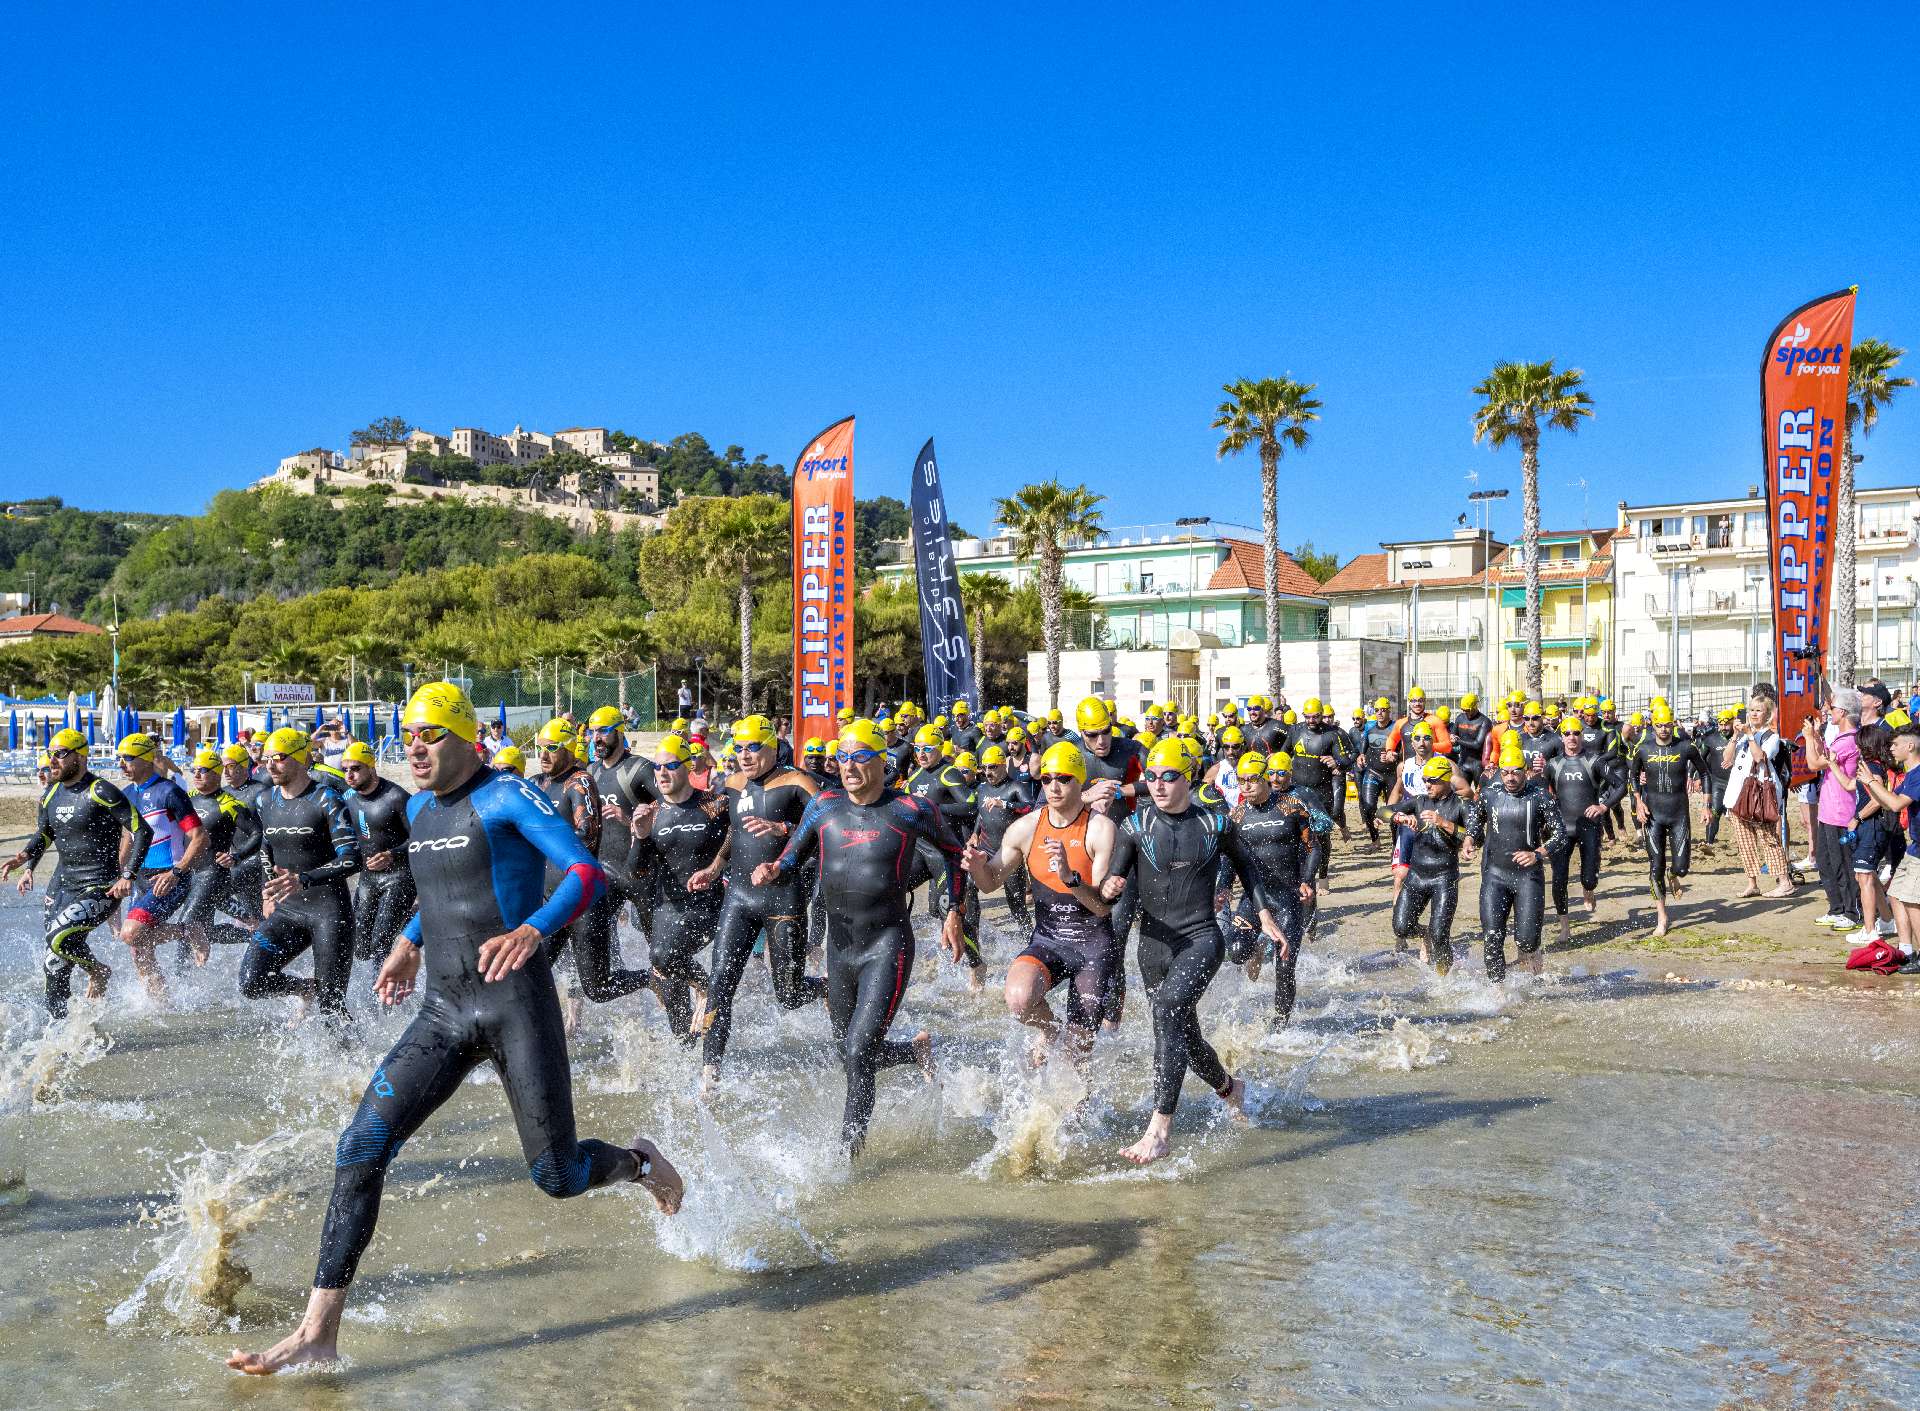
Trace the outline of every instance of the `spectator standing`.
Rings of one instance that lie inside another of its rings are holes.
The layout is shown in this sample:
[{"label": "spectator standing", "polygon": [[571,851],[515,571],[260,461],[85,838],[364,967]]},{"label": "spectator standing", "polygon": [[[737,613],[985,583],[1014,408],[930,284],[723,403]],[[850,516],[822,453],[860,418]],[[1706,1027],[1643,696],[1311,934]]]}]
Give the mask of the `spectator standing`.
[{"label": "spectator standing", "polygon": [[1802,740],[1808,768],[1819,775],[1815,822],[1814,861],[1827,897],[1829,909],[1815,924],[1850,933],[1861,928],[1860,900],[1853,873],[1851,826],[1855,815],[1859,754],[1857,742],[1861,703],[1860,693],[1850,688],[1833,690],[1825,708],[1825,731],[1810,714],[1802,725]]},{"label": "spectator standing", "polygon": [[[1777,761],[1786,744],[1773,727],[1774,709],[1770,696],[1755,692],[1750,698],[1745,715],[1733,723],[1732,734],[1723,754],[1723,762],[1730,771],[1724,793],[1730,810],[1739,802],[1749,778],[1759,778],[1774,796],[1777,811],[1784,817],[1785,796]],[[1749,882],[1740,897],[1759,896],[1762,863],[1776,883],[1767,896],[1781,898],[1792,895],[1793,885],[1777,824],[1750,821],[1734,814],[1736,847]]]}]

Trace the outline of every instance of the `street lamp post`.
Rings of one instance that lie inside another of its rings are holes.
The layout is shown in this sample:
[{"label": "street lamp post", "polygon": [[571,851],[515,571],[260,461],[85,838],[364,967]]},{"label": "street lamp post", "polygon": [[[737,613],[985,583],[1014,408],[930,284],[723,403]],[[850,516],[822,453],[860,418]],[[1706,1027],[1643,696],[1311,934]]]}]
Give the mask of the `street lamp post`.
[{"label": "street lamp post", "polygon": [[1510,493],[1506,488],[1471,492],[1467,498],[1478,510],[1481,521],[1481,541],[1480,550],[1483,556],[1483,629],[1485,636],[1483,650],[1485,679],[1482,693],[1491,693],[1494,688],[1494,620],[1492,600],[1491,561],[1489,533],[1491,501],[1507,498]]}]

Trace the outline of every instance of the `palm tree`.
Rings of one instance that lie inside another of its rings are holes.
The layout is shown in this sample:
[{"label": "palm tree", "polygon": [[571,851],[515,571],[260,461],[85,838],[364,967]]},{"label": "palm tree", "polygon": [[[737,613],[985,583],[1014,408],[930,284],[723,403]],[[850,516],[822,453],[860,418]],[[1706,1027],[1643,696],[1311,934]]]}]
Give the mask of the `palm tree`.
[{"label": "palm tree", "polygon": [[1552,360],[1538,363],[1504,362],[1496,364],[1489,376],[1471,390],[1485,402],[1474,414],[1474,439],[1498,447],[1517,439],[1522,453],[1523,560],[1525,572],[1525,617],[1529,698],[1539,699],[1542,693],[1541,596],[1539,565],[1540,504],[1539,499],[1539,442],[1542,426],[1576,432],[1581,419],[1592,416],[1592,399],[1581,386],[1583,373],[1579,368],[1556,372]]},{"label": "palm tree", "polygon": [[1097,507],[1105,498],[1080,485],[1063,488],[1056,479],[1024,487],[1012,497],[996,499],[996,522],[1013,536],[1015,558],[1038,563],[1043,615],[1043,638],[1047,661],[1049,708],[1058,708],[1060,691],[1059,660],[1062,640],[1064,609],[1064,557],[1070,540],[1091,538],[1100,531],[1101,513]]},{"label": "palm tree", "polygon": [[1217,451],[1217,459],[1239,454],[1250,446],[1258,446],[1262,480],[1265,595],[1268,689],[1277,694],[1282,688],[1280,625],[1278,494],[1277,473],[1284,446],[1303,451],[1310,440],[1307,424],[1318,419],[1322,403],[1311,395],[1317,386],[1284,378],[1242,379],[1222,386],[1229,399],[1219,405],[1211,427],[1224,432]]},{"label": "palm tree", "polygon": [[773,496],[753,496],[714,502],[719,507],[705,540],[711,563],[734,582],[740,634],[741,714],[750,714],[753,708],[753,622],[755,585],[775,569],[787,566],[791,550],[791,511],[787,503]]},{"label": "palm tree", "polygon": [[1837,529],[1835,541],[1835,634],[1831,672],[1836,685],[1854,686],[1857,662],[1857,599],[1856,588],[1857,516],[1852,443],[1856,431],[1862,439],[1871,433],[1883,408],[1899,390],[1913,386],[1913,379],[1893,373],[1905,351],[1879,339],[1858,340],[1850,352],[1848,399],[1839,466],[1836,499]]},{"label": "palm tree", "polygon": [[[977,692],[984,697],[986,693],[987,624],[990,617],[998,614],[1011,600],[1013,590],[1008,580],[995,573],[977,573],[958,577],[958,586],[963,605],[972,620],[972,646]],[[977,699],[972,705],[978,706],[984,703]]]},{"label": "palm tree", "polygon": [[588,631],[586,665],[590,671],[611,673],[617,677],[617,703],[624,716],[628,705],[628,674],[640,670],[646,661],[646,627],[640,619],[623,617],[593,624]]}]

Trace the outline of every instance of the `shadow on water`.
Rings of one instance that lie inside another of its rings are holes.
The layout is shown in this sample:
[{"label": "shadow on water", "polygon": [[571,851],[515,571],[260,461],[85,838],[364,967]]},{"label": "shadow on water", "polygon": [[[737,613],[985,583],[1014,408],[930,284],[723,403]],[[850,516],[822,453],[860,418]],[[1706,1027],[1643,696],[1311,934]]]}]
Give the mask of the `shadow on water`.
[{"label": "shadow on water", "polygon": [[1249,1170],[1319,1157],[1353,1146],[1420,1132],[1449,1123],[1468,1122],[1483,1128],[1502,1116],[1547,1105],[1553,1100],[1545,1096],[1492,1099],[1460,1099],[1443,1092],[1419,1091],[1329,1102],[1324,1108],[1293,1120],[1305,1132],[1331,1124],[1338,1130],[1323,1132],[1301,1145],[1275,1151],[1238,1163],[1228,1163],[1223,1169]]},{"label": "shadow on water", "polygon": [[0,1206],[0,1229],[12,1233],[73,1233],[126,1226],[137,1220],[142,1209],[153,1197],[134,1194],[105,1196],[64,1197],[33,1190],[24,1204]]},{"label": "shadow on water", "polygon": [[341,1384],[423,1369],[451,1355],[466,1357],[583,1339],[735,1309],[785,1314],[838,1301],[896,1293],[957,1273],[1080,1250],[1073,1262],[1013,1278],[983,1296],[983,1301],[1004,1303],[1062,1278],[1079,1276],[1104,1267],[1134,1252],[1140,1244],[1139,1227],[1131,1221],[1111,1220],[1071,1223],[988,1216],[955,1217],[910,1222],[898,1228],[958,1229],[928,1245],[862,1263],[825,1265],[792,1272],[775,1281],[762,1277],[655,1307],[640,1308],[464,1346],[454,1352],[338,1372],[329,1379]]}]

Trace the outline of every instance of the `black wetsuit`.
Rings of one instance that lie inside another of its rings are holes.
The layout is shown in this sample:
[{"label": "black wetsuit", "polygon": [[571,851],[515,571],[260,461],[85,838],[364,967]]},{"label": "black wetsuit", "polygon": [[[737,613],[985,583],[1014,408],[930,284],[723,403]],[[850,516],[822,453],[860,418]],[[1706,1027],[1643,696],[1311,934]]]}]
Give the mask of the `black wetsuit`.
[{"label": "black wetsuit", "polygon": [[1472,787],[1478,787],[1482,776],[1482,767],[1485,744],[1493,723],[1490,717],[1476,709],[1455,712],[1448,723],[1454,749],[1452,757],[1457,769]]},{"label": "black wetsuit", "polygon": [[[1088,786],[1102,780],[1114,780],[1119,786],[1101,811],[1118,825],[1137,809],[1150,806],[1142,779],[1147,751],[1137,740],[1113,738],[1106,756],[1097,756],[1083,739],[1077,743],[1086,761]],[[1119,959],[1109,977],[1109,989],[1103,1011],[1116,1022],[1121,1012],[1126,983],[1125,945],[1137,919],[1140,903],[1138,878],[1129,878],[1123,895],[1115,903],[1108,920],[1119,946]],[[1137,800],[1124,797],[1124,785],[1133,784],[1138,792]],[[1037,774],[1040,755],[1034,756],[1033,769]]]},{"label": "black wetsuit", "polygon": [[[982,778],[974,789],[976,829],[982,850],[990,855],[997,854],[1007,831],[1016,820],[1041,804],[1038,786],[1028,779],[1010,773],[997,785]],[[1025,866],[1021,863],[1008,873],[1003,883],[1003,894],[1010,915],[1018,927],[1026,929],[1032,925],[1028,905]]]},{"label": "black wetsuit", "polygon": [[601,825],[596,854],[606,878],[605,905],[591,908],[579,927],[568,930],[583,984],[591,997],[596,989],[610,1000],[628,992],[633,977],[647,972],[624,967],[619,953],[617,925],[621,911],[631,905],[637,923],[651,935],[654,883],[637,861],[640,855],[630,824],[613,817],[616,808],[630,821],[636,809],[662,799],[653,763],[627,752],[614,764],[593,761],[587,768],[600,795]]},{"label": "black wetsuit", "polygon": [[[938,761],[930,768],[915,769],[899,787],[905,793],[938,810],[951,833],[964,842],[971,832],[974,807],[972,789],[950,765]],[[912,885],[916,888],[924,884],[933,886],[931,912],[936,920],[943,920],[949,905],[939,884],[946,865],[937,845],[924,838],[915,844],[916,864],[912,873]],[[978,945],[980,901],[976,890],[969,886],[962,899],[964,956],[969,967],[980,970],[985,964]]]},{"label": "black wetsuit", "polygon": [[889,786],[902,787],[905,780],[912,776],[916,768],[916,760],[911,739],[900,741],[886,750],[886,781]]},{"label": "black wetsuit", "polygon": [[1625,792],[1626,782],[1615,761],[1603,754],[1588,754],[1583,737],[1579,755],[1562,754],[1547,764],[1546,780],[1559,807],[1568,844],[1552,854],[1552,896],[1556,914],[1564,916],[1568,911],[1568,878],[1575,852],[1579,854],[1581,887],[1588,892],[1597,888],[1600,873],[1602,842],[1608,813],[1588,818],[1585,811],[1596,804],[1609,811]]},{"label": "black wetsuit", "polygon": [[1139,885],[1139,964],[1150,1001],[1155,1040],[1154,1083],[1155,1112],[1167,1116],[1175,1111],[1185,1073],[1190,1068],[1219,1095],[1229,1091],[1230,1077],[1203,1033],[1197,1015],[1198,1003],[1224,958],[1225,940],[1215,918],[1215,891],[1221,860],[1255,898],[1255,907],[1273,910],[1254,858],[1232,819],[1195,806],[1171,815],[1150,804],[1135,812],[1121,827],[1115,850],[1112,875],[1136,877]]},{"label": "black wetsuit", "polygon": [[[806,918],[812,878],[803,872],[757,887],[750,880],[755,866],[778,859],[818,789],[803,771],[777,767],[757,779],[737,772],[724,783],[731,837],[726,874],[726,890],[718,918],[708,1005],[711,1021],[703,1042],[703,1062],[716,1066],[724,1057],[730,1037],[735,997],[758,937],[764,933],[774,996],[781,1009],[797,1009],[824,996],[825,980],[806,975]],[[777,825],[777,831],[757,834],[744,825],[756,817]]]},{"label": "black wetsuit", "polygon": [[[632,1152],[597,1140],[577,1140],[563,1020],[544,946],[536,948],[523,967],[489,984],[479,974],[479,945],[528,923],[547,937],[578,916],[604,885],[599,866],[539,791],[514,775],[482,767],[471,780],[444,796],[414,794],[409,806],[409,850],[420,908],[402,933],[422,945],[425,977],[420,1010],[375,1073],[337,1147],[335,1183],[322,1235],[315,1287],[345,1288],[372,1236],[387,1168],[408,1137],[485,1061],[501,1078],[534,1183],[546,1194],[565,1198],[636,1174]],[[549,864],[560,871],[562,882],[549,898],[543,882]]]},{"label": "black wetsuit", "polygon": [[343,796],[358,829],[363,860],[383,851],[394,854],[389,870],[378,872],[363,869],[358,878],[354,907],[355,958],[376,959],[386,956],[412,912],[416,895],[406,850],[409,791],[388,779],[378,778],[371,796],[350,787]]},{"label": "black wetsuit", "polygon": [[1357,777],[1356,782],[1360,816],[1373,842],[1379,842],[1377,818],[1380,802],[1391,790],[1398,761],[1388,762],[1381,757],[1388,749],[1393,730],[1392,724],[1370,721],[1356,732]]},{"label": "black wetsuit", "polygon": [[[1394,827],[1404,829],[1407,869],[1393,907],[1391,922],[1398,949],[1403,948],[1430,902],[1432,909],[1428,927],[1431,954],[1436,968],[1444,974],[1452,965],[1451,929],[1457,908],[1459,884],[1459,854],[1467,835],[1467,804],[1459,794],[1450,790],[1436,802],[1423,792],[1403,796],[1394,809]],[[1424,822],[1419,815],[1431,811],[1449,827]]]},{"label": "black wetsuit", "polygon": [[1289,736],[1289,729],[1280,717],[1270,716],[1257,724],[1250,722],[1242,728],[1248,748],[1268,756],[1277,749],[1283,749]]},{"label": "black wetsuit", "polygon": [[949,736],[957,752],[977,753],[983,741],[983,733],[980,727],[963,722],[954,725],[950,731]]},{"label": "black wetsuit", "polygon": [[1556,733],[1544,730],[1536,735],[1529,735],[1523,726],[1514,736],[1534,778],[1541,777],[1533,772],[1534,761],[1538,759],[1551,760],[1559,757],[1562,752],[1559,738]]},{"label": "black wetsuit", "polygon": [[[305,993],[310,987],[323,1012],[344,1015],[346,992],[354,955],[349,880],[362,866],[358,831],[340,794],[314,777],[291,799],[276,785],[263,792],[257,804],[268,868],[289,868],[295,875],[301,889],[276,907],[255,931],[240,971],[240,993],[248,998]],[[286,977],[284,967],[309,948],[313,951],[314,976],[309,982]]]},{"label": "black wetsuit", "polygon": [[225,789],[245,805],[253,838],[252,850],[244,860],[237,856],[230,877],[230,891],[236,903],[252,917],[259,918],[263,911],[262,894],[265,862],[264,849],[260,844],[258,801],[270,785],[250,777],[238,785],[226,784]]},{"label": "black wetsuit", "polygon": [[[59,864],[45,891],[45,996],[50,1015],[58,1020],[67,1014],[74,969],[95,970],[102,964],[87,945],[86,935],[111,916],[119,902],[106,894],[118,879],[132,882],[151,842],[152,831],[122,792],[109,782],[84,771],[75,782],[53,784],[41,795],[37,829],[24,848],[28,869],[36,867],[50,845],[59,851]],[[121,832],[132,833],[132,845],[125,868],[120,863]]]},{"label": "black wetsuit", "polygon": [[[1351,766],[1352,760],[1342,733],[1331,725],[1302,725],[1295,733],[1290,752],[1293,758],[1293,790],[1331,820],[1339,811],[1335,799],[1338,774]],[[1318,858],[1319,877],[1327,877],[1330,864],[1330,848],[1323,848]]]},{"label": "black wetsuit", "polygon": [[875,1100],[875,1076],[878,1068],[916,1061],[912,1044],[887,1040],[886,1034],[911,976],[914,943],[907,903],[916,841],[932,840],[946,866],[944,889],[950,904],[962,901],[965,873],[960,864],[961,846],[935,808],[892,789],[883,789],[873,804],[860,805],[842,790],[827,791],[815,797],[777,862],[782,875],[791,875],[813,856],[821,860],[820,901],[827,913],[827,1000],[832,1028],[848,1075],[842,1139],[856,1150],[862,1143]]},{"label": "black wetsuit", "polygon": [[1644,842],[1648,859],[1650,881],[1655,897],[1663,901],[1667,893],[1669,865],[1673,881],[1686,877],[1690,869],[1691,837],[1687,787],[1689,772],[1706,780],[1706,769],[1698,748],[1690,742],[1675,739],[1662,745],[1649,728],[1635,745],[1628,761],[1628,778],[1636,796],[1649,810]]},{"label": "black wetsuit", "polygon": [[1704,841],[1710,845],[1716,842],[1720,820],[1726,810],[1725,790],[1732,768],[1723,762],[1729,741],[1723,729],[1716,724],[1694,738],[1693,743],[1701,758],[1701,766],[1706,784],[1708,819]]},{"label": "black wetsuit", "polygon": [[[1502,980],[1506,971],[1505,942],[1510,918],[1518,953],[1525,957],[1539,951],[1544,918],[1546,857],[1562,849],[1568,841],[1559,806],[1541,783],[1529,779],[1518,793],[1510,792],[1503,783],[1489,786],[1469,809],[1469,834],[1483,849],[1480,907],[1486,971],[1490,980]],[[1530,865],[1513,862],[1513,854],[1522,850],[1535,854]]]},{"label": "black wetsuit", "polygon": [[[223,786],[210,795],[194,791],[189,798],[208,836],[187,877],[188,897],[174,923],[198,931],[203,942],[213,939],[216,912],[223,911],[251,929],[261,920],[256,900],[236,893],[234,878],[239,869],[250,864],[262,847],[261,825],[252,808]],[[232,867],[220,865],[215,859],[223,853],[233,857]],[[249,938],[243,931],[232,936],[237,941]]]},{"label": "black wetsuit", "polygon": [[[1266,896],[1288,945],[1288,954],[1275,960],[1275,1016],[1283,1022],[1290,1016],[1295,1001],[1297,964],[1306,933],[1307,907],[1299,895],[1300,885],[1315,880],[1325,844],[1305,799],[1272,791],[1264,804],[1241,803],[1231,814],[1260,872]],[[1246,960],[1262,942],[1255,897],[1243,893],[1235,910],[1229,958],[1237,963]]]},{"label": "black wetsuit", "polygon": [[672,1033],[691,1041],[692,983],[706,989],[709,976],[696,957],[715,937],[725,892],[716,884],[698,892],[688,889],[689,878],[715,861],[728,833],[727,799],[719,793],[692,790],[678,802],[663,801],[647,837],[640,842],[640,868],[654,877],[654,910],[650,941],[650,964],[654,988],[666,1009]]},{"label": "black wetsuit", "polygon": [[[583,995],[595,1003],[608,1003],[649,985],[649,971],[614,964],[617,912],[615,899],[604,893],[591,903],[582,917],[558,931],[549,944],[549,960],[557,967],[563,953],[570,948]],[[589,769],[573,764],[561,775],[541,774],[532,781],[574,831],[590,853],[598,854],[602,840],[603,820],[601,795]],[[558,870],[550,867],[546,883],[551,887],[560,881]]]}]

